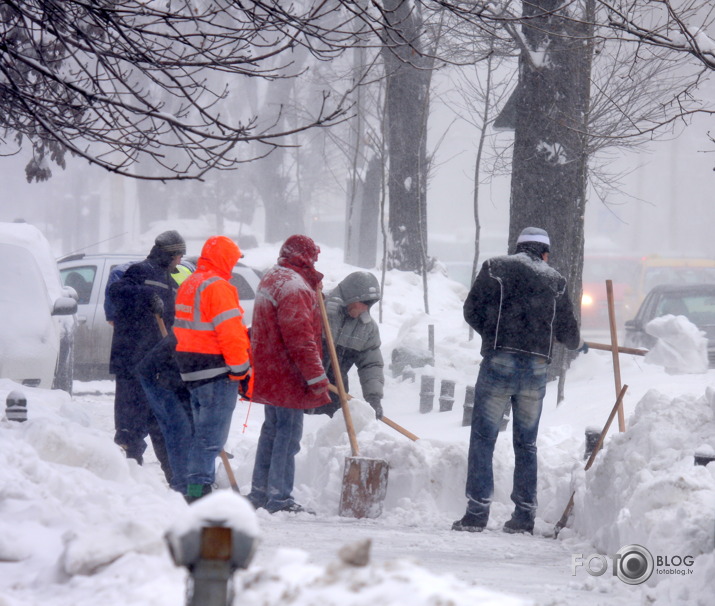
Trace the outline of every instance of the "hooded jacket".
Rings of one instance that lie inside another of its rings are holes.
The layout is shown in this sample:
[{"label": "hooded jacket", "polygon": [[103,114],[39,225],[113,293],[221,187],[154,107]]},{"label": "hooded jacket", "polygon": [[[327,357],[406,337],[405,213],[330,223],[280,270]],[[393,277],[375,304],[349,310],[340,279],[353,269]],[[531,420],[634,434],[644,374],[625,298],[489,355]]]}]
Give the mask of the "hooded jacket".
[{"label": "hooded jacket", "polygon": [[[379,327],[367,310],[355,319],[348,314],[348,306],[355,302],[364,302],[370,309],[380,298],[380,288],[377,279],[371,272],[359,271],[348,275],[326,296],[326,307],[344,386],[349,391],[348,371],[356,365],[361,387],[363,399],[371,403],[379,403],[383,398],[384,375],[384,362],[380,348],[381,344]],[[335,394],[331,394],[331,403],[315,411],[331,415],[340,408],[339,399]],[[330,383],[335,383],[335,376],[329,356],[324,355],[324,363]]]},{"label": "hooded jacket", "polygon": [[550,363],[553,341],[557,340],[570,349],[577,349],[580,342],[580,334],[566,287],[566,280],[561,275],[538,256],[527,251],[505,256],[499,256],[485,261],[464,303],[464,319],[482,338],[481,354],[485,356],[496,350],[531,354],[545,358]]},{"label": "hooded jacket", "polygon": [[224,236],[212,236],[204,245],[195,272],[181,284],[177,293],[174,329],[177,341],[176,356],[182,379],[191,384],[203,383],[228,375],[233,379],[245,378],[250,369],[250,345],[247,330],[242,321],[243,313],[236,288],[229,281],[234,266],[242,255],[238,247],[231,239]]},{"label": "hooded jacket", "polygon": [[281,248],[277,265],[268,270],[259,285],[255,300],[251,333],[254,368],[253,399],[262,403],[294,409],[307,409],[317,407],[329,401],[326,375],[322,365],[322,323],[316,290],[324,276],[314,268],[320,249],[309,237],[301,235],[295,235],[288,238]]}]

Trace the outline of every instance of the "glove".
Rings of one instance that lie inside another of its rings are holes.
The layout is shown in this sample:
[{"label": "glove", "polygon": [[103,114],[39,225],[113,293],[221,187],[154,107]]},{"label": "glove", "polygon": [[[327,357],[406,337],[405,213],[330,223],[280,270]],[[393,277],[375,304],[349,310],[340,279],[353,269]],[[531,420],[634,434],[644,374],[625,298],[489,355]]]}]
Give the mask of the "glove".
[{"label": "glove", "polygon": [[583,353],[584,354],[588,353],[589,349],[589,347],[587,343],[583,341],[581,341],[581,343],[579,347],[576,351],[579,353]]},{"label": "glove", "polygon": [[164,302],[158,294],[153,293],[151,297],[149,306],[152,314],[162,316],[164,312]]},{"label": "glove", "polygon": [[375,411],[376,419],[379,420],[383,417],[383,409],[381,403],[381,399],[376,396],[367,396],[365,399]]},{"label": "glove", "polygon": [[246,399],[250,400],[252,396],[251,374],[246,374],[243,378],[239,380],[238,392],[242,399]]},{"label": "glove", "polygon": [[320,395],[327,394],[328,392],[329,381],[326,379],[309,387],[310,392],[315,395]]}]

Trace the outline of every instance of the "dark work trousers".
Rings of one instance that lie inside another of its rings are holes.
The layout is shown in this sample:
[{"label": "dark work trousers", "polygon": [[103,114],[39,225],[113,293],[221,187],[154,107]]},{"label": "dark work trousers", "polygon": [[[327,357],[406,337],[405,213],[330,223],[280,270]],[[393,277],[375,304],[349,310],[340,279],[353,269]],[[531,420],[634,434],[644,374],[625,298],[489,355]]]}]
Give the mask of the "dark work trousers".
[{"label": "dark work trousers", "polygon": [[171,484],[171,469],[163,436],[155,416],[151,409],[144,391],[138,379],[134,378],[116,377],[114,414],[115,422],[115,436],[114,441],[125,449],[127,458],[135,459],[141,466],[143,462],[143,454],[147,446],[145,438],[150,437],[154,451],[169,484]]}]

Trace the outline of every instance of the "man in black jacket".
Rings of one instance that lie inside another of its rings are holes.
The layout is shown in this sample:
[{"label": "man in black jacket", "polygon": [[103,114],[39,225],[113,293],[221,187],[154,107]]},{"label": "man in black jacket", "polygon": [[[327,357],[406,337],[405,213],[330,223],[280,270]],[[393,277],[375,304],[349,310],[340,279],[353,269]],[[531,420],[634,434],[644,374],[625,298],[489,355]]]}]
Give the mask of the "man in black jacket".
[{"label": "man in black jacket", "polygon": [[554,339],[571,349],[588,350],[582,341],[567,290],[566,280],[547,264],[550,247],[549,235],[543,229],[528,227],[523,230],[518,238],[515,254],[490,258],[483,265],[464,304],[464,318],[482,337],[481,353],[483,357],[475,389],[473,416],[470,439],[466,493],[468,501],[466,515],[452,525],[452,530],[478,532],[487,525],[493,490],[492,458],[501,420],[509,405],[513,407],[513,446],[515,454],[514,482],[511,497],[516,507],[510,520],[505,523],[503,530],[510,533],[525,532],[532,533],[537,505],[537,455],[536,440]]}]

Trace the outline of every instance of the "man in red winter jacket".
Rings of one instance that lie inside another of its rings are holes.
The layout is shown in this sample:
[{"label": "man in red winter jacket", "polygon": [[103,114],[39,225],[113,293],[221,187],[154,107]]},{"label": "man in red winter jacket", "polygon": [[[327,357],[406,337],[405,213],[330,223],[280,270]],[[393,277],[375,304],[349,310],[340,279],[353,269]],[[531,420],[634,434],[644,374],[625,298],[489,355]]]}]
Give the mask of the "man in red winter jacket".
[{"label": "man in red winter jacket", "polygon": [[278,263],[266,273],[259,285],[254,307],[251,335],[254,380],[253,401],[265,404],[265,419],[261,429],[253,472],[251,493],[247,497],[256,508],[263,507],[271,513],[282,511],[297,513],[307,511],[292,498],[295,470],[295,455],[299,452],[302,435],[304,411],[329,403],[328,381],[322,363],[322,325],[316,290],[324,276],[314,268],[320,249],[308,236],[294,234],[286,240],[279,253]]}]

